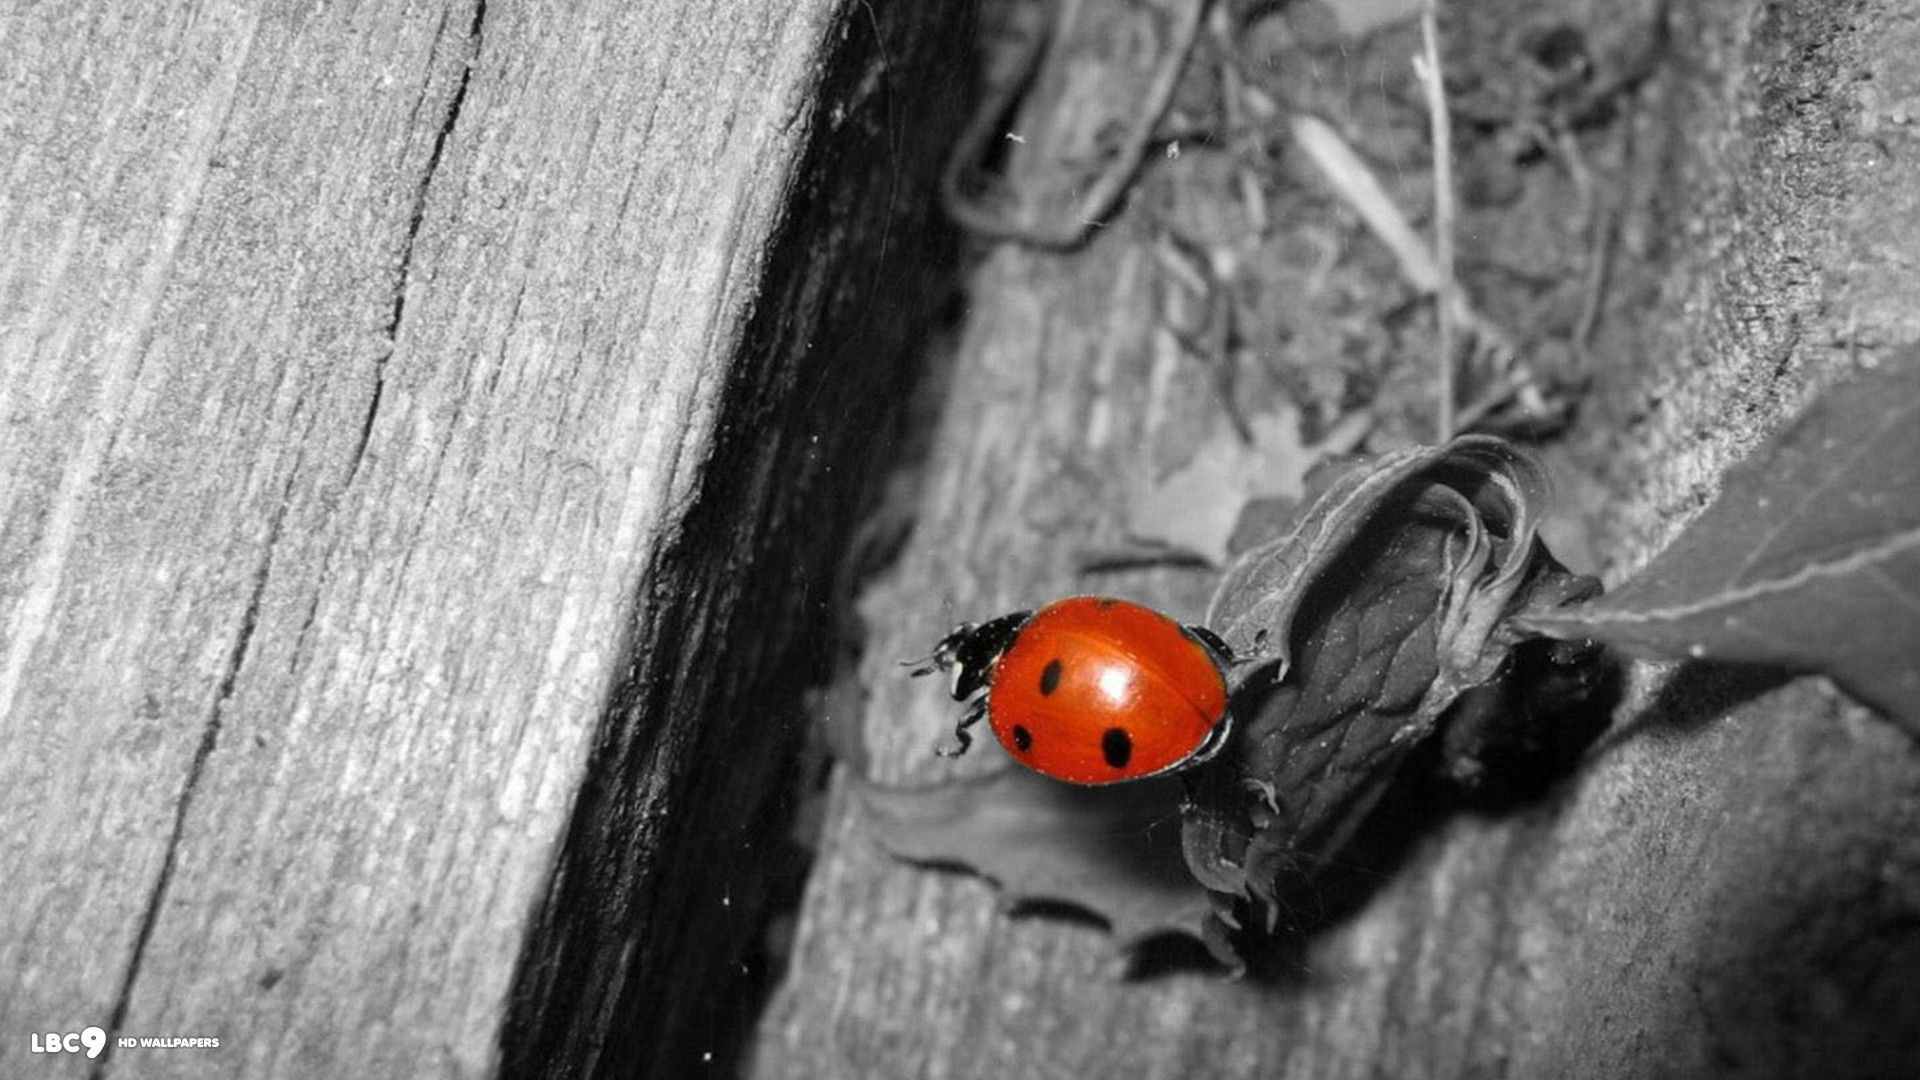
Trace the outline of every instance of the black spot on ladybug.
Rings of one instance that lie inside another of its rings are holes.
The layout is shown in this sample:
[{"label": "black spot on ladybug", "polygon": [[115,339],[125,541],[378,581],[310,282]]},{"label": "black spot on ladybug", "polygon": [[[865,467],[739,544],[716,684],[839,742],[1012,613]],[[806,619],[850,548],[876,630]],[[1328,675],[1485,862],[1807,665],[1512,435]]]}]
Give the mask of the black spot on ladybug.
[{"label": "black spot on ladybug", "polygon": [[1039,682],[1039,693],[1044,696],[1050,696],[1058,687],[1062,674],[1062,662],[1056,658],[1049,661],[1042,670]]},{"label": "black spot on ladybug", "polygon": [[1122,769],[1128,764],[1133,749],[1131,737],[1123,728],[1108,728],[1102,737],[1101,744],[1103,755],[1108,765],[1115,769]]},{"label": "black spot on ladybug", "polygon": [[1108,597],[1103,597],[1095,599],[1095,609],[1103,611],[1111,608],[1119,602],[1116,598]]},{"label": "black spot on ladybug", "polygon": [[1030,731],[1022,725],[1014,725],[1012,729],[1012,735],[1015,747],[1018,751],[1024,753],[1030,750],[1032,743],[1032,736]]}]

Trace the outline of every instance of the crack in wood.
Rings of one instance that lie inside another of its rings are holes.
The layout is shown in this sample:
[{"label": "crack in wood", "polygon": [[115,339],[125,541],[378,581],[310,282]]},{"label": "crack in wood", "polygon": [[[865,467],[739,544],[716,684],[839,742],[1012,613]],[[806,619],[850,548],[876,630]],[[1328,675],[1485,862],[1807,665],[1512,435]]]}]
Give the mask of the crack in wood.
[{"label": "crack in wood", "polygon": [[375,359],[374,386],[350,460],[347,484],[352,483],[364,458],[384,394],[385,367],[397,348],[397,333],[403,318],[415,247],[424,219],[429,192],[440,165],[446,144],[462,112],[465,99],[483,42],[483,29],[487,11],[486,0],[477,0],[467,32],[468,45],[458,81],[436,131],[427,162],[415,190],[388,319],[381,332],[387,348]]},{"label": "crack in wood", "polygon": [[[288,508],[298,467],[297,462],[283,488],[281,498],[271,518],[261,559],[252,576],[249,596],[199,743],[192,758],[178,798],[161,866],[144,910],[122,982],[116,994],[106,1030],[114,1035],[122,1031],[146,951],[174,875],[182,835],[206,764],[217,747],[227,705],[233,696],[240,672],[246,663]],[[113,1054],[114,1042],[110,1039],[88,1075],[88,1080],[103,1080]]]}]

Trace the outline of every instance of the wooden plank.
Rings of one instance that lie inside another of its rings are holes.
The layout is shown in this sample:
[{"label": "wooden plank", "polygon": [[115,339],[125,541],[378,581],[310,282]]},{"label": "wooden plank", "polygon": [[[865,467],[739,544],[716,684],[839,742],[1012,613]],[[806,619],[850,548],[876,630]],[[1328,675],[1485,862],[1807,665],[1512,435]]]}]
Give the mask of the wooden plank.
[{"label": "wooden plank", "polygon": [[[461,2],[388,9],[61,5],[10,13],[0,268],[0,834],[9,887],[0,908],[0,1072],[39,1068],[24,1035],[100,1025],[123,1035],[216,1036],[219,1050],[115,1051],[107,1075],[485,1075],[493,1072],[522,950],[553,944],[533,930],[596,747],[622,747],[605,786],[635,829],[620,852],[633,880],[606,882],[630,917],[604,933],[659,966],[712,945],[645,916],[673,881],[658,868],[707,849],[699,822],[675,821],[696,749],[727,761],[701,725],[767,688],[733,674],[737,652],[790,676],[793,626],[817,615],[823,550],[837,551],[900,366],[893,359],[935,245],[870,242],[925,215],[905,158],[876,170],[872,147],[909,148],[874,53],[837,4],[649,2],[550,11]],[[843,125],[858,137],[860,181],[836,190],[819,144]],[[791,734],[734,751],[758,779],[794,744]],[[811,353],[824,319],[855,316],[866,302],[867,331]],[[643,650],[674,630],[689,636],[674,670],[656,670]],[[796,203],[841,226],[809,239],[789,228]],[[546,1045],[541,1067],[580,1070],[587,1045]],[[695,513],[699,539],[742,539],[672,561]],[[819,416],[866,391],[873,406],[839,428]],[[733,602],[757,587],[772,590],[740,623],[728,624]],[[730,677],[689,687],[675,678],[709,661]]]},{"label": "wooden plank", "polygon": [[[786,980],[761,1026],[751,1076],[1079,1077],[1904,1076],[1920,1064],[1920,1012],[1900,983],[1920,952],[1920,851],[1910,827],[1920,785],[1906,737],[1818,684],[1726,672],[1635,672],[1619,730],[1549,799],[1517,814],[1454,816],[1432,827],[1358,912],[1312,938],[1293,972],[1239,982],[1191,970],[1122,982],[1102,930],[1068,920],[1009,915],[984,881],[889,860],[844,787],[837,789]],[[1894,6],[1749,5],[1673,5],[1671,71],[1649,90],[1628,192],[1627,253],[1658,261],[1658,297],[1618,291],[1593,424],[1572,449],[1614,486],[1590,526],[1619,571],[1641,561],[1700,505],[1718,470],[1840,368],[1913,323],[1906,269],[1916,234],[1911,176],[1892,176],[1864,132],[1910,147],[1845,86],[1868,70],[1881,101],[1905,100],[1920,84],[1909,19]],[[1152,208],[1182,225],[1181,196],[1207,179],[1163,162],[1087,251],[1065,260],[998,247],[969,278],[970,316],[913,513],[919,525],[899,564],[861,598],[872,638],[857,675],[869,772],[881,781],[927,783],[986,763],[941,764],[931,751],[953,722],[953,703],[895,667],[960,619],[980,619],[1066,593],[1100,590],[1153,599],[1178,616],[1198,614],[1206,583],[1172,572],[1087,575],[1081,559],[1125,540],[1126,505],[1209,432],[1206,375],[1156,334]],[[1015,125],[1028,147],[1070,144],[1076,116],[1058,85],[1105,76],[1045,74]],[[1283,187],[1271,209],[1276,220],[1304,216]],[[1317,74],[1302,87],[1351,80],[1375,94],[1367,76]],[[1098,62],[1063,53],[1062,69]]]},{"label": "wooden plank", "polygon": [[902,416],[919,341],[935,330],[952,281],[953,236],[934,207],[934,177],[968,98],[965,51],[953,48],[966,7],[855,3],[839,11],[814,105],[818,125],[796,175],[726,395],[696,501],[648,568],[623,671],[548,894],[529,940],[505,1042],[506,1076],[723,1076],[736,1064],[778,958],[765,930],[769,905],[789,902],[804,860],[792,841],[798,804],[816,784],[819,756],[810,708],[813,692],[848,648],[848,591],[862,561],[848,555],[874,543],[868,487],[918,441]]}]

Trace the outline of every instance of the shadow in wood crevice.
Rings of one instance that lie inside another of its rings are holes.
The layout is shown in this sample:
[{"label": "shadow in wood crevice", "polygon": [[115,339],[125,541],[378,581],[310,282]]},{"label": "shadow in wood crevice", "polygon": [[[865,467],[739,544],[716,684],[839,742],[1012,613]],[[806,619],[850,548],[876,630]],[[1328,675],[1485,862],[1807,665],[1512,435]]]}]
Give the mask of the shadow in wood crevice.
[{"label": "shadow in wood crevice", "polygon": [[815,119],[737,356],[729,362],[712,448],[676,538],[653,556],[635,599],[627,672],[612,689],[567,834],[518,966],[500,1048],[502,1078],[729,1075],[779,969],[779,920],[796,905],[807,862],[793,829],[815,781],[805,695],[829,676],[850,614],[843,568],[876,478],[897,461],[903,405],[921,371],[913,360],[954,277],[955,236],[934,213],[933,181],[966,99],[964,57],[951,49],[956,11],[946,8],[849,4],[838,10],[812,111]]},{"label": "shadow in wood crevice", "polygon": [[1440,756],[1430,771],[1447,788],[1435,797],[1464,811],[1492,816],[1522,811],[1545,803],[1577,770],[1606,733],[1622,698],[1621,670],[1612,658],[1594,648],[1569,664],[1562,643],[1537,638],[1517,645],[1510,661],[1509,675],[1496,684],[1470,692],[1450,719],[1435,749]]},{"label": "shadow in wood crevice", "polygon": [[1606,733],[1595,746],[1595,752],[1604,752],[1628,740],[1658,733],[1677,736],[1695,733],[1713,722],[1731,714],[1741,706],[1782,687],[1795,677],[1791,672],[1771,666],[1726,664],[1704,661],[1684,662],[1655,694],[1653,700],[1630,721]]}]

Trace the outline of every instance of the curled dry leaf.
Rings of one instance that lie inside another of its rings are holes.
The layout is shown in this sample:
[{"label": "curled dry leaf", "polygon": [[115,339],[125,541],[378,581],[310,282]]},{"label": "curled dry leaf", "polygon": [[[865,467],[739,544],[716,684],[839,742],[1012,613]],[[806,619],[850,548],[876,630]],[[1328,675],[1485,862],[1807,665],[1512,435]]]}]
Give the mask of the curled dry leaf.
[{"label": "curled dry leaf", "polygon": [[[1490,588],[1510,590],[1522,569],[1511,553],[1531,547],[1548,484],[1539,464],[1502,439],[1486,436],[1464,436],[1443,447],[1415,447],[1372,459],[1348,459],[1338,469],[1313,476],[1318,492],[1287,533],[1247,551],[1226,571],[1209,607],[1206,624],[1225,639],[1237,655],[1255,661],[1249,673],[1284,680],[1290,666],[1292,643],[1287,633],[1311,583],[1319,579],[1358,542],[1364,532],[1380,533],[1378,526],[1437,509],[1473,520],[1464,556],[1483,565],[1490,556],[1504,557]],[[1489,522],[1502,531],[1488,534]]]},{"label": "curled dry leaf", "polygon": [[[1235,681],[1236,736],[1218,756],[1195,771],[1185,812],[1184,847],[1191,872],[1213,893],[1220,922],[1233,927],[1250,901],[1269,931],[1284,920],[1297,886],[1307,885],[1335,857],[1384,791],[1399,765],[1463,693],[1499,679],[1523,636],[1510,620],[1522,608],[1552,606],[1589,595],[1598,583],[1569,573],[1546,550],[1535,532],[1546,485],[1539,465],[1502,440],[1471,435],[1443,447],[1403,451],[1337,475],[1290,533],[1248,553],[1224,576],[1208,622],[1251,660]],[[1591,654],[1566,655],[1571,664],[1592,663]]]}]

